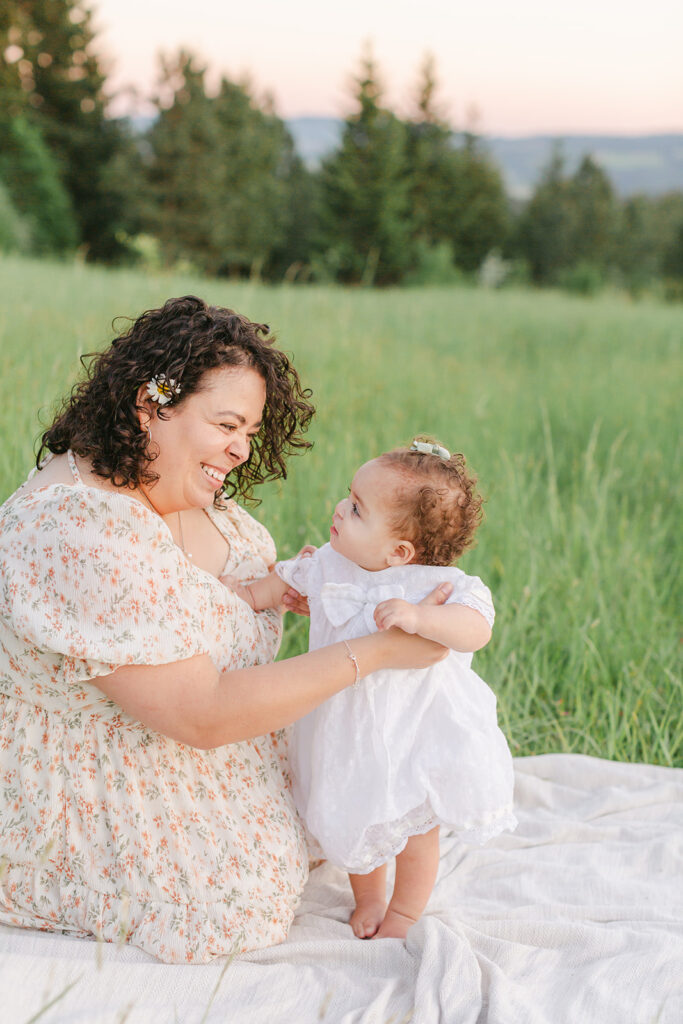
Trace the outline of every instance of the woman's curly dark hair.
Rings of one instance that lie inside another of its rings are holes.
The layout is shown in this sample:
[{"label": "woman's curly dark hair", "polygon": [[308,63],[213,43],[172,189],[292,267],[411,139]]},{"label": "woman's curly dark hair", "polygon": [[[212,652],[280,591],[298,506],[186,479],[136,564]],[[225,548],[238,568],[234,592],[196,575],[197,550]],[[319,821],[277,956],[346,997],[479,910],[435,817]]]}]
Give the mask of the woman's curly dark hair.
[{"label": "woman's curly dark hair", "polygon": [[312,392],[302,387],[298,374],[283,352],[274,347],[267,325],[252,322],[229,309],[212,306],[193,296],[169,299],[160,309],[147,310],[135,320],[127,331],[114,339],[108,350],[80,358],[87,374],[68,395],[50,427],[43,433],[37,457],[38,466],[48,451],[59,455],[71,448],[77,455],[89,459],[95,473],[121,487],[131,488],[157,480],[147,448],[149,436],[139,421],[139,388],[161,373],[180,384],[180,394],[156,411],[160,419],[203,388],[206,372],[223,367],[252,368],[262,377],[267,391],[261,430],[253,442],[249,459],[233,471],[222,486],[226,497],[237,495],[254,503],[251,493],[256,483],[286,477],[286,456],[312,446],[303,437],[315,410],[308,400]]},{"label": "woman's curly dark hair", "polygon": [[[398,536],[411,541],[416,549],[415,562],[424,565],[451,565],[473,542],[474,535],[483,517],[482,507],[483,499],[475,490],[476,478],[468,473],[464,456],[458,453],[452,454],[448,460],[431,453],[424,454],[409,447],[395,449],[379,456],[376,461],[397,471],[403,480],[394,493],[392,527]],[[413,440],[439,444],[431,438],[420,436]]]}]

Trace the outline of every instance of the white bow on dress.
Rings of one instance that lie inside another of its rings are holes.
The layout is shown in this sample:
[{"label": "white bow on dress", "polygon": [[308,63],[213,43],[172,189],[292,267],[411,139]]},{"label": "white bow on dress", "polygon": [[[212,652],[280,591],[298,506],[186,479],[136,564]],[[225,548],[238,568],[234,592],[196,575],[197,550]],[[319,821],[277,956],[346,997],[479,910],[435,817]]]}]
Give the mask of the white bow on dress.
[{"label": "white bow on dress", "polygon": [[355,584],[347,583],[325,583],[321,590],[321,601],[328,620],[335,627],[340,626],[358,614],[363,613],[366,625],[372,632],[377,630],[374,620],[374,610],[379,603],[394,598],[404,598],[405,590],[401,585],[380,585],[364,590]]}]

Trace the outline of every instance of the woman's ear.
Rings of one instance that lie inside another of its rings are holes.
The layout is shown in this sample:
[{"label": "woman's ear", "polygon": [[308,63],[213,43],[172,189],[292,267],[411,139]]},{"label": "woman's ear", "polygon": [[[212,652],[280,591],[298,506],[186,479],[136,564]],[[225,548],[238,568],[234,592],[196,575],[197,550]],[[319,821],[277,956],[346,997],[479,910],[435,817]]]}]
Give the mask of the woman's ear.
[{"label": "woman's ear", "polygon": [[156,412],[154,403],[149,396],[147,389],[147,385],[145,384],[140,386],[136,395],[136,409],[141,429],[145,430],[149,429],[154,418]]},{"label": "woman's ear", "polygon": [[398,566],[411,563],[415,557],[415,548],[412,542],[408,540],[399,540],[387,557],[387,566]]}]

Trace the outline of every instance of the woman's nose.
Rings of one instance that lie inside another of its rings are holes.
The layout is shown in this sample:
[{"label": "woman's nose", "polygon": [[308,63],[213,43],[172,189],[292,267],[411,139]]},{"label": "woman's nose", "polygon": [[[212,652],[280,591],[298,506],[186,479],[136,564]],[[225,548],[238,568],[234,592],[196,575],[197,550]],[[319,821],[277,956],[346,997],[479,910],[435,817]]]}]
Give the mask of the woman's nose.
[{"label": "woman's nose", "polygon": [[235,433],[231,439],[229,449],[233,457],[239,458],[243,462],[248,459],[250,452],[250,440],[246,436]]}]

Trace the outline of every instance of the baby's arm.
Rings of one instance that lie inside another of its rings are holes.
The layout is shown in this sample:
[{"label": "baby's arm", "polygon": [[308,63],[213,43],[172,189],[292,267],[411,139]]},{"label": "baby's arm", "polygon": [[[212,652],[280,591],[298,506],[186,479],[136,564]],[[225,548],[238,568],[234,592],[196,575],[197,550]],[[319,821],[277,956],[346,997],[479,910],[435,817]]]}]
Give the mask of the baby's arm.
[{"label": "baby's arm", "polygon": [[412,604],[402,599],[390,599],[379,604],[375,610],[374,617],[379,630],[385,630],[394,625],[408,633],[416,633],[425,638],[433,640],[456,651],[465,653],[474,652],[485,646],[491,638],[491,628],[481,613],[465,605],[452,603],[442,605]]},{"label": "baby's arm", "polygon": [[[309,615],[307,602],[303,594],[282,579],[273,568],[267,577],[245,584],[241,583],[232,576],[224,576],[220,578],[223,583],[231,589],[255,611],[260,611],[270,608],[278,608],[283,602],[283,598],[288,595],[287,608],[300,614]],[[299,552],[295,559],[308,559],[315,553],[316,549],[314,545],[305,545]],[[305,573],[302,578],[306,578]]]},{"label": "baby's arm", "polygon": [[290,589],[288,584],[278,576],[274,569],[265,577],[253,581],[248,584],[241,584],[235,581],[230,577],[223,577],[222,581],[228,586],[255,611],[260,611],[270,608],[275,608],[280,606],[285,593]]}]

